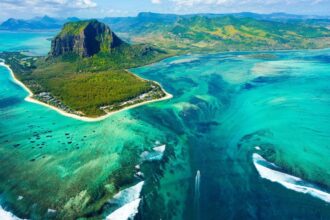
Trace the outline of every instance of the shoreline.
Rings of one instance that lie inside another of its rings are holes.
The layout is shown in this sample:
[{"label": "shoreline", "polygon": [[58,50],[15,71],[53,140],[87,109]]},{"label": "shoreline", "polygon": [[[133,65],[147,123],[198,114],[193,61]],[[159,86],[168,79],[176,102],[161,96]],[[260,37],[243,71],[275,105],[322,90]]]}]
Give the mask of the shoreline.
[{"label": "shoreline", "polygon": [[[111,112],[99,117],[95,118],[80,116],[74,114],[68,113],[56,107],[40,101],[33,98],[33,93],[26,85],[16,78],[16,77],[9,65],[8,65],[4,62],[0,62],[0,66],[3,66],[9,70],[11,76],[15,83],[22,87],[24,90],[28,92],[28,96],[23,99],[26,101],[32,103],[38,104],[51,109],[64,116],[78,120],[86,122],[96,122],[101,121],[115,114],[120,112],[138,107],[143,105],[166,100],[170,99],[174,96],[165,91],[161,85],[157,82],[153,81],[154,82],[160,86],[162,90],[165,94],[165,96],[159,99],[157,99],[146,101],[128,106],[118,110]],[[136,76],[140,78],[142,78],[135,74],[134,75]]]}]

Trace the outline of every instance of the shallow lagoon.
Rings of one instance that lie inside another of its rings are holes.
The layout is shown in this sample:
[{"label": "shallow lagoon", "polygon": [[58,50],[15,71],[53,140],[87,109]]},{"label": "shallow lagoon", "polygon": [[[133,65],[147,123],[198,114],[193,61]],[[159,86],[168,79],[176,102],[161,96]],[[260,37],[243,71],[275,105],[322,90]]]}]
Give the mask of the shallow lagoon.
[{"label": "shallow lagoon", "polygon": [[[12,81],[7,70],[0,66],[0,159],[1,167],[0,176],[1,206],[22,218],[41,219],[88,217],[104,218],[114,209],[106,202],[117,192],[140,181],[133,176],[137,171],[135,166],[141,163],[141,154],[161,144],[167,144],[162,161],[147,161],[142,163],[141,170],[145,175],[137,219],[293,219],[330,219],[330,208],[327,202],[307,194],[296,192],[260,176],[253,160],[253,154],[261,155],[270,162],[275,163],[280,172],[302,178],[307,184],[329,193],[330,179],[330,135],[330,88],[328,84],[330,77],[330,50],[269,53],[273,56],[257,56],[250,53],[224,53],[209,55],[190,55],[171,58],[156,64],[132,70],[140,76],[160,82],[168,92],[174,95],[173,99],[144,106],[116,114],[101,122],[87,123],[68,118],[42,106],[23,101],[27,93]],[[18,41],[25,48],[29,48],[31,40],[20,36]],[[200,170],[200,178],[196,181],[196,170]],[[196,203],[196,192],[200,193]],[[47,41],[43,47],[49,48]]]}]

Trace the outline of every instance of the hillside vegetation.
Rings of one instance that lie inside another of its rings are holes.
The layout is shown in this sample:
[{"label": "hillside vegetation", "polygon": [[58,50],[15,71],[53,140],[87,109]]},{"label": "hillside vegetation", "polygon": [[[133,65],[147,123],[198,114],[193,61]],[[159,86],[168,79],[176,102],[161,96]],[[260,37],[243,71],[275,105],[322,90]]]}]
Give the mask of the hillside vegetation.
[{"label": "hillside vegetation", "polygon": [[[31,59],[20,54],[1,54],[12,67],[17,75],[35,94],[35,98],[58,107],[68,112],[80,115],[95,117],[120,108],[143,101],[160,98],[165,95],[158,84],[138,78],[125,70],[130,68],[148,64],[170,56],[185,53],[202,52],[239,51],[268,50],[309,49],[330,47],[330,30],[320,23],[306,22],[299,20],[264,20],[248,17],[206,15],[202,16],[196,15],[186,16],[145,13],[137,17],[127,18],[111,18],[103,19],[116,29],[117,35],[105,24],[95,20],[69,22],[64,25],[62,30],[52,41],[52,45],[49,56]],[[123,41],[122,38],[129,42]]]},{"label": "hillside vegetation", "polygon": [[87,21],[71,22],[66,24],[63,29],[52,41],[52,47],[49,56],[45,57],[30,57],[17,53],[4,53],[0,54],[0,58],[3,58],[11,67],[18,78],[34,92],[34,98],[52,105],[70,113],[91,117],[97,117],[126,106],[163,97],[165,94],[158,84],[154,82],[142,79],[127,71],[126,69],[148,64],[170,55],[163,51],[143,44],[133,45],[124,42],[113,33],[108,26],[95,20]]},{"label": "hillside vegetation", "polygon": [[[223,51],[262,50],[297,49],[303,49],[324,48],[330,46],[330,30],[323,26],[301,21],[300,20],[287,22],[283,21],[258,20],[253,18],[240,18],[232,16],[211,17],[207,16],[191,16],[189,17],[173,17],[165,22],[160,22],[156,19],[147,21],[143,19],[139,22],[135,22],[131,20],[124,20],[120,21],[110,20],[108,22],[113,25],[117,32],[120,32],[121,36],[126,37],[133,42],[143,43],[148,42],[160,48],[181,53],[190,52],[214,51],[212,52]],[[124,29],[124,23],[128,24]]]}]

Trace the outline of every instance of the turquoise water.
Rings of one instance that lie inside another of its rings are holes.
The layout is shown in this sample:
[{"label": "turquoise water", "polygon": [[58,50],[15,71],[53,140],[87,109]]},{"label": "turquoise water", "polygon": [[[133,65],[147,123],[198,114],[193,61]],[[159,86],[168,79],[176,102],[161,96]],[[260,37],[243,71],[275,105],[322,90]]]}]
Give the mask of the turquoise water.
[{"label": "turquoise water", "polygon": [[[224,53],[208,55],[190,55],[171,58],[156,64],[132,70],[140,76],[160,82],[168,92],[174,95],[173,99],[144,106],[116,114],[101,122],[87,123],[68,118],[42,106],[23,101],[27,93],[12,81],[7,69],[0,67],[0,177],[1,207],[21,218],[40,219],[72,219],[80,217],[103,219],[116,209],[109,201],[119,190],[135,185],[142,180],[134,176],[138,163],[144,176],[144,181],[137,219],[330,219],[330,211],[328,199],[330,189],[330,94],[330,50],[271,53],[273,57],[264,58],[248,53]],[[49,49],[48,40],[36,48],[33,42],[46,35],[27,36],[23,33],[14,33],[17,45],[36,54]],[[141,162],[141,156],[146,151],[153,152],[152,148],[163,144],[167,147],[161,160]],[[8,36],[0,33],[0,42],[7,42]],[[12,46],[0,43],[0,50],[6,50]]]},{"label": "turquoise water", "polygon": [[48,53],[51,42],[50,39],[56,34],[53,32],[16,32],[0,31],[0,40],[1,38],[0,49],[2,51],[28,51],[34,55],[43,55]]}]

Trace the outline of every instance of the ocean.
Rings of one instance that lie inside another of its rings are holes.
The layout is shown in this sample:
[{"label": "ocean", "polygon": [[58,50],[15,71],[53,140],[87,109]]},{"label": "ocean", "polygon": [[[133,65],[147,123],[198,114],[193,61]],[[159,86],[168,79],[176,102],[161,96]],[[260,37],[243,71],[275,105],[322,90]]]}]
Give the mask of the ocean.
[{"label": "ocean", "polygon": [[[112,219],[134,217],[138,219],[330,219],[330,85],[330,49],[323,50],[270,52],[240,52],[186,55],[170,58],[148,66],[132,69],[139,76],[159,82],[165,90],[173,95],[172,99],[146,105],[118,113],[102,121],[96,122],[85,122],[66,117],[49,108],[23,100],[29,94],[14,82],[6,68],[0,65],[0,217],[4,219],[75,219],[79,218]],[[0,32],[0,51],[24,51],[34,55],[45,55],[50,47],[50,39],[55,33]]]}]

